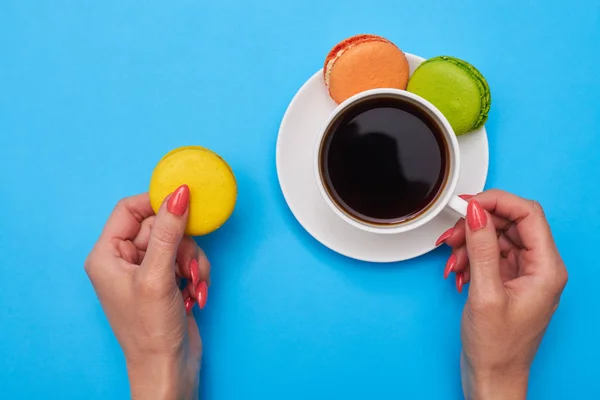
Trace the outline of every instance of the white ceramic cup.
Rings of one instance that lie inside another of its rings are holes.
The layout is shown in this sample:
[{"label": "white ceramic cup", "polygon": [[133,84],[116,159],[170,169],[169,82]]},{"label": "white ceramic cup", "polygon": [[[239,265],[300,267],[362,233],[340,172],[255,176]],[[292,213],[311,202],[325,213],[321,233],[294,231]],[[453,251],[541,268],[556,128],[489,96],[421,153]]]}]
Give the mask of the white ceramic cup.
[{"label": "white ceramic cup", "polygon": [[[406,232],[416,229],[426,224],[446,209],[451,209],[458,213],[461,217],[465,217],[467,208],[467,202],[457,196],[455,192],[460,170],[460,153],[457,139],[451,126],[442,113],[433,105],[419,96],[403,90],[384,88],[386,89],[375,89],[362,92],[348,99],[335,108],[317,138],[314,154],[314,170],[318,187],[321,194],[326,202],[336,215],[349,224],[364,231],[380,234],[394,234]],[[359,219],[339,206],[331,197],[325,186],[325,181],[320,169],[322,148],[331,124],[343,113],[356,103],[372,97],[381,97],[395,97],[414,106],[428,114],[442,133],[448,150],[448,156],[446,162],[447,173],[446,178],[435,199],[426,207],[408,220],[392,224],[374,224]]]}]

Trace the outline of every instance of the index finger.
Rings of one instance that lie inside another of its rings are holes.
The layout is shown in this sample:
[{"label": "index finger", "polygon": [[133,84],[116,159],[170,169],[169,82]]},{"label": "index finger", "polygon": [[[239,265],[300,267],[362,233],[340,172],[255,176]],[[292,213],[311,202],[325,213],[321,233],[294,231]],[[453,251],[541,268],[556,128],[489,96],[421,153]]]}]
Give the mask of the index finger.
[{"label": "index finger", "polygon": [[543,249],[547,246],[553,244],[552,234],[542,208],[539,203],[519,197],[513,194],[499,190],[494,189],[479,194],[474,197],[479,204],[490,213],[504,218],[513,223],[517,230],[524,248],[528,250]]},{"label": "index finger", "polygon": [[148,193],[144,193],[122,199],[118,202],[106,223],[101,235],[101,239],[111,239],[116,238],[122,240],[131,240],[136,236],[140,229],[142,221],[155,214],[151,206]]}]

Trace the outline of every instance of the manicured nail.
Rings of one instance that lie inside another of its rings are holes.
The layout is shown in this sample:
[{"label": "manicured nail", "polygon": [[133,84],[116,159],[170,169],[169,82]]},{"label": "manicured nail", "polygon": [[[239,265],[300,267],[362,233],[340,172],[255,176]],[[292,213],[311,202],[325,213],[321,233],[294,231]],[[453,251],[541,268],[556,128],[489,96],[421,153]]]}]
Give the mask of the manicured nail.
[{"label": "manicured nail", "polygon": [[189,313],[193,307],[195,303],[196,300],[190,297],[188,297],[184,300],[184,304],[186,312],[187,313]]},{"label": "manicured nail", "polygon": [[452,227],[444,232],[437,240],[435,244],[435,246],[438,246],[444,242],[452,235],[454,231],[454,227]]},{"label": "manicured nail", "polygon": [[202,281],[196,287],[196,297],[200,308],[203,309],[205,306],[207,300],[208,292],[208,288],[206,282]]},{"label": "manicured nail", "polygon": [[200,273],[198,261],[194,258],[190,263],[190,272],[192,280],[194,287],[199,283],[200,277],[199,278]]},{"label": "manicured nail", "polygon": [[466,201],[468,201],[475,196],[473,195],[467,194],[463,194],[458,196],[460,197],[460,198]]},{"label": "manicured nail", "polygon": [[456,276],[456,286],[459,293],[462,293],[463,285],[463,275],[462,273],[458,273]]},{"label": "manicured nail", "polygon": [[444,279],[447,279],[449,275],[453,270],[455,267],[457,262],[457,258],[455,254],[452,254],[448,260],[444,271]]},{"label": "manicured nail", "polygon": [[471,200],[468,205],[467,210],[467,220],[469,227],[472,231],[476,231],[485,227],[487,223],[487,216],[485,211],[477,201]]},{"label": "manicured nail", "polygon": [[168,201],[167,206],[168,211],[175,215],[180,216],[184,214],[188,207],[190,193],[188,185],[181,185],[172,193]]}]

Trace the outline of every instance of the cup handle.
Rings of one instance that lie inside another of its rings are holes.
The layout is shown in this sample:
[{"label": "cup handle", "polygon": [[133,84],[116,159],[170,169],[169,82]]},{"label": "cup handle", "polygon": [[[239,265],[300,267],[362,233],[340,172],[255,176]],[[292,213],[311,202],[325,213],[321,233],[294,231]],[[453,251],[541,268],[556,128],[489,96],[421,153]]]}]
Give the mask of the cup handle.
[{"label": "cup handle", "polygon": [[448,204],[448,206],[462,217],[465,218],[467,213],[467,210],[468,202],[464,200],[456,195],[453,195],[450,200]]}]

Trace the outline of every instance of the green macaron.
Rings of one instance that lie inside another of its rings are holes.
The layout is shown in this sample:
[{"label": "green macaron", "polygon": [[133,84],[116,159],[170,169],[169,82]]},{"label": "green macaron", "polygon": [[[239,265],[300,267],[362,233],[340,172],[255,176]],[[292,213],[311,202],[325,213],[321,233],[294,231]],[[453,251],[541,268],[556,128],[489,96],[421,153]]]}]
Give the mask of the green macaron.
[{"label": "green macaron", "polygon": [[491,104],[491,96],[488,84],[482,74],[474,67],[465,61],[450,56],[440,56],[425,61],[415,70],[408,83],[407,90],[424,98],[437,107],[448,120],[457,136],[473,131],[483,126],[487,119]]}]

